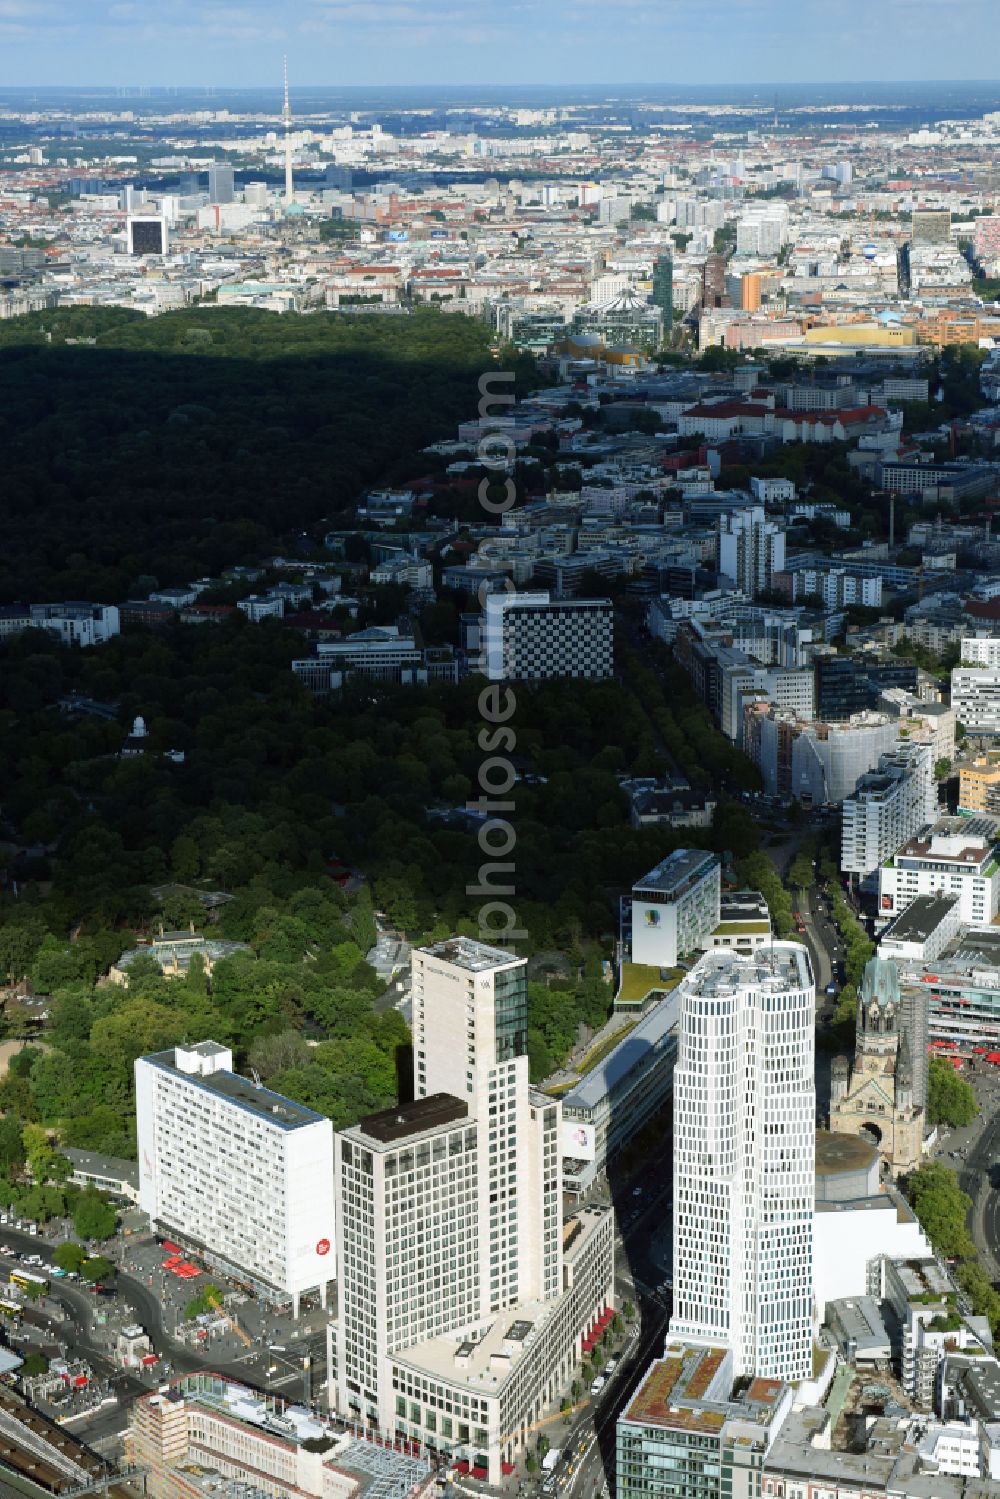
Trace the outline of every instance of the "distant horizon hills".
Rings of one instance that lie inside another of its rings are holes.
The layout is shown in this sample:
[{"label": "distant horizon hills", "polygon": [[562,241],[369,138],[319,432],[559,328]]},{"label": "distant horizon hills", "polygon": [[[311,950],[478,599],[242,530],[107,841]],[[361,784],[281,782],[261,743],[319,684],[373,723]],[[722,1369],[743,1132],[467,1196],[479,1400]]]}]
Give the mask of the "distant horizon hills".
[{"label": "distant horizon hills", "polygon": [[[814,83],[762,81],[741,84],[664,82],[547,84],[422,84],[418,85],[330,84],[297,81],[292,71],[290,80],[293,108],[306,113],[310,107],[336,108],[341,103],[349,109],[450,107],[514,104],[521,108],[572,104],[622,107],[724,105],[758,108],[762,113],[849,108],[859,112],[895,107],[903,112],[921,108],[929,118],[959,108],[963,114],[1000,107],[1000,80],[861,80]],[[11,84],[0,86],[0,108],[51,107],[109,108],[127,106],[151,110],[199,108],[220,109],[236,104],[242,110],[280,108],[282,91],[280,76],[273,82],[250,85],[210,84],[91,85]]]}]

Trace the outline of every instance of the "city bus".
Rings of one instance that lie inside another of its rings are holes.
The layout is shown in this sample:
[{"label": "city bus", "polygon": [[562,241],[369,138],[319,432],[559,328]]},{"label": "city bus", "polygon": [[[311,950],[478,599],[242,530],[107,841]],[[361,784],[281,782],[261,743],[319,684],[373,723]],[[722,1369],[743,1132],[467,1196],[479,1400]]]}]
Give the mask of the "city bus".
[{"label": "city bus", "polygon": [[46,1277],[35,1272],[17,1267],[10,1272],[9,1283],[26,1291],[30,1288],[35,1288],[43,1293],[47,1292],[49,1283]]},{"label": "city bus", "polygon": [[21,1303],[5,1297],[0,1297],[0,1313],[19,1318],[23,1310]]}]

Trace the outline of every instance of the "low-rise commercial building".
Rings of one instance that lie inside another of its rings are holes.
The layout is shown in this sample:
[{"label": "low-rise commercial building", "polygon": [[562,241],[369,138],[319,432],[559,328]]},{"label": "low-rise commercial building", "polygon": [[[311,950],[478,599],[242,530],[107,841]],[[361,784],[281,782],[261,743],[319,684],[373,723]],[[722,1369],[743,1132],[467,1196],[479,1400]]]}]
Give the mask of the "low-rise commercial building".
[{"label": "low-rise commercial building", "polygon": [[1000,932],[990,927],[972,931],[962,928],[950,944],[935,956],[901,961],[901,984],[903,993],[914,992],[921,994],[928,1011],[928,1033],[934,1041],[965,1051],[1000,1052]]},{"label": "low-rise commercial building", "polygon": [[563,1190],[572,1194],[584,1194],[605,1171],[617,1152],[664,1106],[670,1096],[676,1047],[677,1001],[673,994],[655,1004],[607,1055],[562,1097]]},{"label": "low-rise commercial building", "polygon": [[383,1499],[417,1499],[437,1486],[428,1459],[348,1432],[336,1432],[306,1408],[232,1382],[211,1372],[186,1375],[153,1393],[140,1397],[132,1407],[125,1448],[130,1462],[146,1471],[145,1488],[151,1499],[277,1499],[362,1499],[366,1494]]}]

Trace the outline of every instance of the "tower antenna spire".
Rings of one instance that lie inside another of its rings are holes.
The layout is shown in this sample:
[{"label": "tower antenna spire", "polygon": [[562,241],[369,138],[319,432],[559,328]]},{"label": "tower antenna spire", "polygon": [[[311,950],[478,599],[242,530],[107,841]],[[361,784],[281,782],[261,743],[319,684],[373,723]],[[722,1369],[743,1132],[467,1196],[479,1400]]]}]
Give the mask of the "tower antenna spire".
[{"label": "tower antenna spire", "polygon": [[284,90],[282,115],[284,128],[285,180],[285,200],[286,212],[288,206],[293,200],[294,191],[292,165],[291,129],[292,120],[289,99],[287,53],[283,60],[283,78]]}]

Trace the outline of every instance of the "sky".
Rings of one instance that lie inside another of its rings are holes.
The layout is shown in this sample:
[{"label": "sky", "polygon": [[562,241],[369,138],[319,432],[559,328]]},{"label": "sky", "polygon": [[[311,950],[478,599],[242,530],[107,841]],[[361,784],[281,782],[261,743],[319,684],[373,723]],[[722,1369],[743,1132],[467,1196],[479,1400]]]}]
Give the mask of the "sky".
[{"label": "sky", "polygon": [[173,85],[260,86],[280,77],[282,52],[288,51],[291,79],[314,85],[725,83],[802,83],[826,81],[979,79],[996,73],[1000,39],[1000,0],[671,0],[0,0],[0,85]]}]

